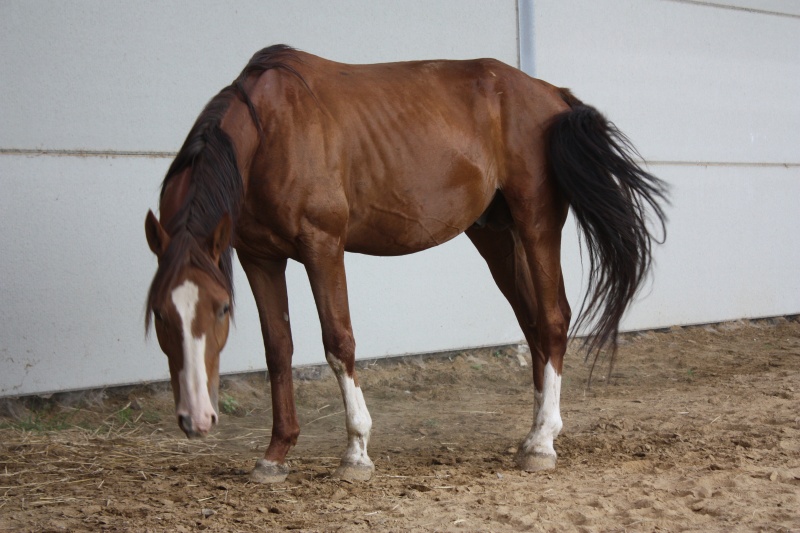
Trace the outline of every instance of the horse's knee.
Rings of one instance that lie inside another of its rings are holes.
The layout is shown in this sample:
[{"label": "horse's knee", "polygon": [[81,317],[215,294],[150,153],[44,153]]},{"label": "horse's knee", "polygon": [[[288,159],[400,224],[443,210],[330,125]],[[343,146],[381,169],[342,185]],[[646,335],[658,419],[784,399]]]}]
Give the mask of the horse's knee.
[{"label": "horse's knee", "polygon": [[279,373],[287,372],[291,373],[291,363],[293,352],[293,343],[290,337],[281,339],[265,339],[265,348],[267,365],[270,373]]}]

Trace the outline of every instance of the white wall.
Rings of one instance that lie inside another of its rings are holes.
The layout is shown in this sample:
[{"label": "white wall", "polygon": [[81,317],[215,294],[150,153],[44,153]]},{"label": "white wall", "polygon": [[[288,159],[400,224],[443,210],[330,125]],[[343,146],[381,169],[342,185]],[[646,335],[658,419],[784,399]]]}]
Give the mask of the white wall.
[{"label": "white wall", "polygon": [[322,56],[346,62],[375,62],[414,58],[495,56],[509,63],[517,62],[515,0],[488,3],[481,0],[403,0],[339,0],[332,2],[310,0],[190,1],[159,2],[155,0],[111,3],[98,0],[75,2],[19,1],[0,3],[0,42],[4,52],[0,58],[0,72],[3,82],[3,126],[0,130],[0,147],[56,150],[81,149],[146,152],[177,151],[204,103],[235,78],[255,51],[271,44],[285,43]]},{"label": "white wall", "polygon": [[[602,110],[634,141],[652,172],[667,181],[673,189],[667,245],[657,248],[655,274],[650,288],[629,312],[623,325],[629,329],[796,313],[800,311],[800,241],[796,236],[800,221],[800,107],[800,18],[796,2],[743,0],[711,6],[703,2],[606,0],[590,1],[534,0],[532,67],[536,76],[573,89],[576,95]],[[574,240],[569,240],[563,255],[570,300],[577,301],[580,275]],[[784,11],[785,15],[756,12],[754,8]]]},{"label": "white wall", "polygon": [[[516,66],[520,42],[522,63],[544,79],[566,87],[607,113],[635,141],[654,171],[674,187],[668,243],[658,250],[655,280],[626,318],[625,327],[638,328],[800,312],[798,224],[800,109],[794,98],[800,91],[800,18],[669,1],[587,0],[482,0],[174,2],[109,3],[96,0],[77,3],[6,1],[0,4],[0,67],[0,210],[4,230],[0,236],[0,396],[73,389],[167,378],[167,365],[154,339],[143,340],[143,302],[155,265],[142,234],[144,213],[157,206],[158,186],[170,161],[205,102],[235,77],[255,50],[280,41],[340,61],[365,62],[437,57],[495,57]],[[410,257],[385,259],[351,255],[346,260],[359,358],[518,341],[522,336],[483,264],[466,239],[459,238],[442,247]],[[262,369],[264,360],[255,307],[244,277],[237,269],[238,319],[222,361],[225,372]],[[296,364],[324,362],[313,303],[302,267],[290,265],[289,281]],[[563,256],[572,302],[578,299],[581,275],[574,231],[568,229]],[[728,4],[798,15],[791,2],[743,0]]]},{"label": "white wall", "polygon": [[[462,58],[485,56],[517,63],[517,24],[515,0],[488,3],[481,0],[403,1],[105,2],[98,0],[77,3],[4,1],[0,6],[0,71],[3,97],[0,101],[0,205],[4,229],[0,237],[4,257],[0,262],[0,396],[81,388],[168,378],[168,368],[154,338],[146,342],[143,333],[143,303],[156,263],[144,240],[143,223],[147,208],[157,208],[158,188],[171,159],[163,154],[177,150],[204,103],[236,76],[256,50],[281,41],[320,55],[347,62],[371,62],[435,57]],[[360,358],[514,341],[521,337],[508,307],[491,282],[483,262],[462,237],[438,249],[411,257],[386,259],[350,255],[347,260],[353,319]],[[237,269],[237,323],[222,359],[223,372],[262,369],[265,365],[255,306],[243,273]],[[324,363],[315,309],[303,268],[293,263],[288,271],[296,364]]]}]

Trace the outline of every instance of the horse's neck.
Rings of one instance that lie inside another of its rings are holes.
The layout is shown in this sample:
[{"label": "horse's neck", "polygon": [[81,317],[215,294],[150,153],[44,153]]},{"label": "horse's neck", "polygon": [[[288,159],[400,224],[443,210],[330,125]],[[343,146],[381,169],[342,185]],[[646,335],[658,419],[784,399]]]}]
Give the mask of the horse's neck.
[{"label": "horse's neck", "polygon": [[246,196],[252,162],[261,143],[259,132],[251,116],[247,105],[239,99],[233,99],[220,125],[222,129],[231,139],[236,153],[237,165],[243,181],[244,192]]},{"label": "horse's neck", "polygon": [[[234,100],[222,120],[220,127],[231,139],[236,155],[237,166],[243,181],[244,193],[246,194],[251,164],[260,143],[259,134],[250,116],[246,105],[238,100]],[[160,221],[166,225],[177,214],[184,205],[192,180],[192,167],[188,167],[171,178],[166,183],[160,200]]]},{"label": "horse's neck", "polygon": [[189,168],[182,171],[171,179],[165,186],[161,197],[160,206],[160,220],[162,224],[166,226],[171,219],[175,216],[183,205],[189,188],[191,175]]}]

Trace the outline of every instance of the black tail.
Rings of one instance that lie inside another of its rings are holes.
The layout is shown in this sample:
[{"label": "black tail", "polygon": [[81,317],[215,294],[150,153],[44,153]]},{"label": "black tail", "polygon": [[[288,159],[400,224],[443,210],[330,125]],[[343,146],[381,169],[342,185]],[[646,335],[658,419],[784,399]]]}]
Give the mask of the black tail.
[{"label": "black tail", "polygon": [[660,203],[667,202],[667,185],[641,168],[633,158],[639,156],[627,137],[594,108],[583,104],[565,90],[565,99],[572,109],[556,116],[549,128],[548,145],[549,172],[570,204],[589,253],[589,286],[573,332],[588,324],[593,324],[584,345],[588,348],[587,358],[593,354],[595,363],[602,349],[609,349],[611,365],[616,351],[619,324],[625,310],[634,297],[651,266],[651,248],[654,238],[647,226],[647,211],[651,210],[665,235],[666,217]]}]

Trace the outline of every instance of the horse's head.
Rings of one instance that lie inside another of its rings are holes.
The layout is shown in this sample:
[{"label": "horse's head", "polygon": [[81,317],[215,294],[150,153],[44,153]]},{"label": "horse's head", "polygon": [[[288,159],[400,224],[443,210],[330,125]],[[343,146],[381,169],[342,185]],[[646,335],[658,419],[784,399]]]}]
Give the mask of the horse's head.
[{"label": "horse's head", "polygon": [[147,323],[153,316],[159,344],[168,359],[178,424],[189,438],[206,436],[218,419],[219,358],[228,336],[231,307],[231,289],[220,269],[220,256],[229,247],[231,228],[230,216],[225,215],[215,230],[203,243],[188,235],[169,235],[153,213],[148,212],[145,227],[148,244],[159,261],[159,267],[150,290],[147,312]]}]

